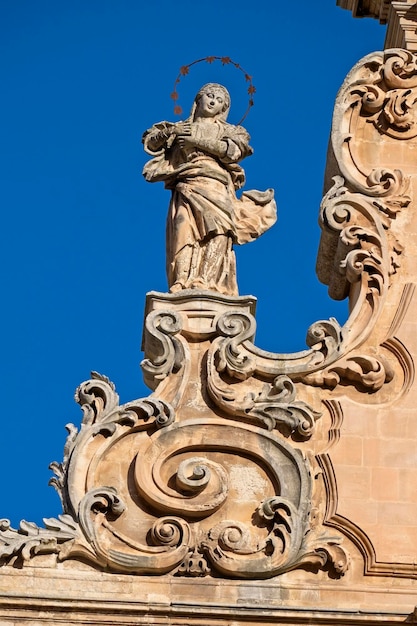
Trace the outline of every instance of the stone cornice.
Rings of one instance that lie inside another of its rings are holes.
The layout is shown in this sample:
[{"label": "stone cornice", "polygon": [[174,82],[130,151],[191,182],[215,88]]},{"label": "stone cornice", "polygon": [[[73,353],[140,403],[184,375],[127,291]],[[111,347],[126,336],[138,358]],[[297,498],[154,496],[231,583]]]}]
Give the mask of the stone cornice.
[{"label": "stone cornice", "polygon": [[417,3],[409,0],[407,2],[401,1],[392,2],[389,11],[388,26],[385,44],[385,48],[401,48],[406,49],[412,52],[417,52]]},{"label": "stone cornice", "polygon": [[136,624],[149,626],[151,614],[152,624],[158,625],[184,626],[184,619],[189,626],[213,626],[231,620],[235,626],[258,626],[262,624],[308,625],[349,626],[359,626],[370,624],[389,626],[407,623],[411,624],[416,623],[415,612],[378,612],[358,610],[314,610],[297,607],[292,609],[268,606],[223,605],[212,603],[193,605],[189,603],[175,602],[171,603],[153,602],[151,610],[148,601],[113,601],[94,599],[76,601],[64,598],[54,598],[35,596],[22,597],[0,596],[0,618],[27,620],[35,619],[42,614],[42,624],[54,623],[70,616],[70,624],[83,624],[112,626],[118,624],[132,624],[133,618]]},{"label": "stone cornice", "polygon": [[382,25],[387,23],[387,21],[391,0],[337,0],[337,5],[344,9],[351,10],[354,17],[370,17],[378,19]]},{"label": "stone cornice", "polygon": [[384,47],[384,49],[398,48],[402,48],[413,52],[417,52],[417,2],[414,0],[337,0],[337,5],[352,12],[353,17],[369,17],[378,19],[381,24],[388,24],[387,32]]}]

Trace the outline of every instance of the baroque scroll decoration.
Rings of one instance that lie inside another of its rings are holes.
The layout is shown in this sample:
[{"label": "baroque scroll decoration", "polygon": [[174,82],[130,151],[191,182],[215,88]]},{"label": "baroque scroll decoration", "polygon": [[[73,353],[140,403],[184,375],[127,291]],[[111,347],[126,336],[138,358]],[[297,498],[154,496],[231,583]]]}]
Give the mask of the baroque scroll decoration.
[{"label": "baroque scroll decoration", "polygon": [[[80,559],[111,571],[125,573],[203,576],[211,573],[233,578],[268,578],[298,567],[325,568],[338,577],[345,572],[349,561],[338,536],[325,532],[313,502],[320,468],[312,455],[296,448],[284,438],[271,433],[271,424],[259,421],[263,428],[249,424],[241,424],[210,414],[176,420],[176,413],[168,402],[150,397],[120,406],[114,385],[105,377],[93,372],[93,377],[78,388],[75,396],[84,413],[80,431],[69,425],[63,462],[50,464],[55,476],[51,481],[61,497],[64,512],[56,519],[45,520],[45,529],[23,521],[16,531],[4,520],[0,529],[0,554],[2,563],[26,561],[39,555],[56,554],[59,560]],[[289,410],[288,394],[283,394],[282,411]],[[270,404],[278,407],[279,401],[272,393]],[[303,412],[308,414],[309,408],[301,403]]]},{"label": "baroque scroll decoration", "polygon": [[[413,367],[410,356],[403,347],[399,347],[392,328],[380,339],[377,351],[364,347],[373,332],[394,280],[400,271],[404,248],[400,234],[396,235],[396,218],[409,207],[412,192],[409,175],[399,169],[386,167],[383,160],[389,160],[390,142],[406,141],[417,136],[416,115],[417,89],[417,63],[415,55],[405,50],[388,50],[368,55],[353,68],[341,89],[336,102],[331,141],[331,159],[327,169],[334,178],[321,204],[319,220],[322,232],[317,269],[320,280],[329,286],[329,294],[337,300],[349,295],[351,313],[343,329],[345,340],[338,359],[320,370],[303,376],[303,382],[333,389],[340,385],[352,385],[362,392],[375,393],[392,381],[394,368],[389,363],[399,363],[403,370],[405,383]],[[387,147],[375,148],[381,135],[387,137]],[[367,151],[363,147],[364,143],[375,147]]]},{"label": "baroque scroll decoration", "polygon": [[[352,70],[338,96],[332,134],[333,179],[320,207],[321,240],[317,273],[335,299],[350,298],[351,313],[343,328],[333,319],[315,322],[307,332],[307,350],[292,354],[270,353],[254,345],[256,326],[253,299],[209,289],[184,289],[168,294],[148,293],[143,345],[145,356],[142,367],[146,383],[155,392],[148,397],[121,405],[112,382],[96,373],[75,392],[83,413],[80,431],[70,424],[62,462],[50,464],[55,476],[50,480],[62,499],[63,513],[55,519],[46,519],[44,529],[26,521],[14,530],[6,519],[0,522],[0,563],[14,563],[53,554],[59,560],[78,559],[109,571],[142,575],[215,576],[250,579],[270,578],[300,567],[312,571],[326,569],[333,578],[346,573],[350,559],[329,521],[336,509],[336,485],[327,451],[337,440],[343,416],[340,404],[328,396],[314,407],[304,390],[319,387],[336,392],[347,385],[376,396],[393,378],[392,360],[397,359],[408,381],[413,364],[394,335],[395,323],[373,351],[367,348],[396,273],[400,272],[404,246],[395,234],[395,220],[412,200],[407,174],[366,160],[358,148],[357,135],[385,134],[393,142],[417,136],[417,66],[415,57],[406,51],[393,50],[368,56]],[[323,446],[316,431],[325,418],[328,426],[328,442]]]}]

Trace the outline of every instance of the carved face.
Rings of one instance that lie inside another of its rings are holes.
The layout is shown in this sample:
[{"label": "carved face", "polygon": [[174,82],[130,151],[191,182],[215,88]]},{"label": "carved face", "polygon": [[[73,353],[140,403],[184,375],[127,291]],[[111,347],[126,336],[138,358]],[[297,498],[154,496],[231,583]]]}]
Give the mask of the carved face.
[{"label": "carved face", "polygon": [[219,89],[213,88],[202,93],[198,101],[197,105],[197,109],[196,113],[197,117],[215,117],[219,115],[224,110],[225,104],[225,99],[223,91]]}]

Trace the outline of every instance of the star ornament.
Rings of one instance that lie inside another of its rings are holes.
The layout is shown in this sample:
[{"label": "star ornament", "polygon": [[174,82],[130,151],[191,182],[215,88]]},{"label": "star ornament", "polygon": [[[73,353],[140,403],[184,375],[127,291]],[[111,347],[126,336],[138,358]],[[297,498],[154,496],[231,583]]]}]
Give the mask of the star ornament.
[{"label": "star ornament", "polygon": [[249,83],[247,90],[249,97],[247,108],[243,116],[238,123],[239,126],[245,119],[254,103],[253,96],[256,92],[256,89],[252,82],[252,76],[245,71],[242,67],[228,56],[209,56],[196,60],[186,65],[181,66],[177,77],[174,84],[174,88],[169,97],[174,101],[174,115],[181,115],[183,111],[182,107],[178,104],[179,96],[177,88],[181,80],[181,77],[188,75],[191,67],[200,63],[204,62],[211,64],[219,60],[223,66],[228,65],[232,65],[238,70],[243,73],[246,82]]}]

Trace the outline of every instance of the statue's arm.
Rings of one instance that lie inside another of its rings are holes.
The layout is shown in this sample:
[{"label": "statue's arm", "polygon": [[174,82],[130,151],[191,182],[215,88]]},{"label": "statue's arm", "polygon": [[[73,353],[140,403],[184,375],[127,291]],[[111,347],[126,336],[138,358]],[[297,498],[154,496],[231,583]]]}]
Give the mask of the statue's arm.
[{"label": "statue's arm", "polygon": [[226,128],[223,140],[227,145],[227,150],[224,159],[225,162],[231,163],[240,161],[253,153],[253,148],[249,145],[250,137],[247,131],[243,127],[230,125],[228,124]]},{"label": "statue's arm", "polygon": [[169,147],[169,140],[173,134],[174,124],[169,122],[161,122],[154,125],[143,134],[142,141],[145,151],[153,156],[160,154],[167,147]]},{"label": "statue's arm", "polygon": [[230,163],[237,162],[250,155],[253,151],[249,144],[250,137],[246,130],[237,126],[227,125],[224,134],[219,139],[215,139],[208,137],[195,138],[191,133],[189,136],[178,136],[178,142],[180,147],[185,147],[188,145],[195,147],[217,158],[225,163]]},{"label": "statue's arm", "polygon": [[224,130],[223,136],[219,139],[202,139],[197,142],[197,147],[214,156],[225,163],[235,163],[252,154],[254,150],[249,146],[250,136],[243,127],[230,125],[228,124]]}]

